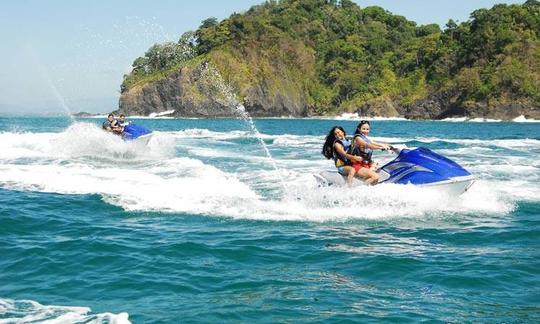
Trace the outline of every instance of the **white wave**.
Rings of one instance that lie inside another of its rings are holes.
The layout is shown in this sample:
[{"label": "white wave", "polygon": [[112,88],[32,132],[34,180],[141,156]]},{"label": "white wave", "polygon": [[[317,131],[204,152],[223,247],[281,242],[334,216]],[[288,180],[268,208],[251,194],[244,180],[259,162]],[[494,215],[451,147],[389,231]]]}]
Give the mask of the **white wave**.
[{"label": "white wave", "polygon": [[69,323],[95,323],[93,324],[105,323],[126,324],[130,323],[128,313],[123,312],[118,314],[109,313],[89,314],[92,310],[87,307],[57,306],[47,306],[31,300],[22,300],[0,299],[0,323],[38,323],[56,324]]},{"label": "white wave", "polygon": [[311,117],[314,118],[318,119],[341,120],[356,120],[383,121],[408,121],[410,120],[403,117],[394,117],[372,116],[360,116],[359,114],[355,113],[342,113],[341,115],[333,116],[315,117]]},{"label": "white wave", "polygon": [[165,115],[161,116],[157,116],[151,115],[149,116],[135,115],[133,116],[127,116],[126,118],[132,119],[133,120],[137,120],[137,119],[141,120],[150,119],[175,119],[175,117],[167,116]]},{"label": "white wave", "polygon": [[[271,135],[267,136],[274,139],[273,144],[284,146],[293,146],[304,147],[308,146],[313,147],[322,147],[325,137],[323,136],[294,135],[287,134],[281,135]],[[370,138],[376,141],[381,142],[395,144],[403,143],[411,140],[406,138],[388,137],[372,136]]]},{"label": "white wave", "polygon": [[297,120],[305,119],[305,118],[293,116],[291,115],[282,115],[284,116],[272,117],[257,117],[252,119],[257,120],[274,120],[291,119],[299,119]]},{"label": "white wave", "polygon": [[136,141],[130,142],[123,141],[119,136],[115,136],[103,131],[94,124],[84,123],[74,123],[63,132],[59,133],[0,133],[0,149],[2,153],[0,161],[29,158],[51,158],[56,159],[61,158],[68,159],[82,157],[102,159],[113,161],[130,160],[137,159],[142,160],[163,158],[174,154],[173,143],[162,136],[162,133],[155,132],[148,145],[142,145]]},{"label": "white wave", "polygon": [[[381,219],[397,217],[420,217],[433,214],[455,213],[471,211],[504,213],[512,208],[512,202],[506,202],[494,194],[488,200],[485,195],[478,196],[470,201],[478,201],[476,205],[464,204],[463,197],[453,200],[439,193],[411,186],[383,185],[373,187],[341,188],[318,188],[309,170],[316,170],[320,165],[300,166],[295,170],[257,170],[237,175],[230,174],[191,158],[175,158],[158,162],[141,169],[127,169],[119,167],[98,168],[74,163],[58,165],[0,165],[0,183],[6,187],[26,190],[72,194],[100,194],[106,202],[122,207],[129,211],[160,211],[254,219],[327,221],[332,220],[343,221],[351,219]],[[264,197],[254,192],[251,187],[278,192],[274,195]],[[284,179],[285,189],[279,182]],[[512,192],[505,192],[505,196],[511,196]],[[487,187],[488,192],[493,189]]]},{"label": "white wave", "polygon": [[445,118],[439,121],[448,122],[464,122],[468,120],[468,118],[466,117],[448,117],[450,118]]},{"label": "white wave", "polygon": [[441,149],[437,150],[437,152],[444,155],[448,154],[449,155],[460,155],[481,156],[479,157],[487,156],[491,157],[500,155],[497,153],[498,149],[491,147],[472,144],[472,145],[468,146],[449,149]]},{"label": "white wave", "polygon": [[[281,134],[277,135],[259,134],[262,140],[272,140],[273,145],[289,147],[317,148],[322,147],[324,140],[324,135],[319,136],[313,135],[303,135]],[[225,140],[243,138],[250,138],[254,136],[251,132],[234,130],[236,131],[221,132],[211,131],[207,129],[199,129],[186,129],[181,131],[169,132],[166,133],[176,138],[203,139]],[[373,136],[372,139],[386,143],[397,144],[413,140],[408,138],[386,137],[381,137]]]},{"label": "white wave", "polygon": [[[131,119],[175,119],[175,117],[167,116],[175,112],[172,110],[160,113],[151,113],[151,114],[147,116],[139,115],[134,115],[126,116],[126,118]],[[94,115],[90,116],[80,117],[75,117],[78,118],[101,119],[105,120],[107,117],[107,115]],[[194,118],[181,118],[184,119],[196,119]]]},{"label": "white wave", "polygon": [[[255,138],[255,135],[249,131],[243,131],[237,130],[225,132],[219,132],[206,129],[196,129],[188,129],[172,132],[168,132],[167,134],[177,139],[190,139],[197,140],[206,139],[219,140],[217,141],[245,138]],[[259,136],[261,140],[272,141],[271,145],[281,146],[288,147],[286,146],[309,148],[321,147],[324,140],[324,136],[296,135],[288,134],[272,135],[259,133],[257,136]],[[221,142],[221,144],[225,144],[225,142]]]},{"label": "white wave", "polygon": [[498,119],[480,118],[479,118],[459,117],[448,117],[450,118],[446,118],[439,120],[435,120],[433,121],[450,122],[475,122],[479,123],[486,122],[501,122],[503,121]]},{"label": "white wave", "polygon": [[[174,117],[167,116],[172,114],[176,111],[174,110],[169,110],[164,112],[156,113],[151,113],[147,116],[141,115],[134,115],[126,116],[126,118],[133,119],[174,119]],[[82,117],[85,118],[102,119],[106,119],[108,115],[109,114],[105,114],[103,115],[94,115],[86,117]]]},{"label": "white wave", "polygon": [[313,147],[322,147],[322,143],[324,142],[324,137],[320,136],[300,136],[284,134],[279,136],[274,137],[273,145],[276,145],[286,147],[308,147],[306,146]]},{"label": "white wave", "polygon": [[[469,192],[455,199],[423,188],[394,185],[351,188],[319,188],[312,175],[332,164],[319,155],[323,137],[286,134],[261,136],[273,140],[271,147],[280,153],[273,160],[276,170],[256,142],[242,146],[226,140],[252,136],[248,131],[217,132],[204,129],[189,129],[171,132],[156,132],[147,147],[133,146],[91,124],[76,123],[61,133],[0,133],[0,149],[4,153],[0,157],[0,186],[16,189],[71,194],[98,194],[105,202],[119,206],[129,211],[155,211],[255,219],[326,221],[330,220],[343,221],[354,219],[380,219],[470,213],[504,214],[513,209],[518,201],[526,200],[537,201],[540,194],[538,177],[521,177],[522,173],[538,174],[537,164],[521,156],[498,156],[494,145],[517,149],[540,147],[538,140],[451,140],[470,147],[444,150],[445,155],[454,158],[480,177]],[[378,152],[378,161],[394,157]],[[210,157],[213,165],[204,164],[199,158]],[[388,142],[403,140],[398,138],[381,138]],[[178,157],[177,149],[187,156]],[[220,158],[228,160],[223,165]]]},{"label": "white wave", "polygon": [[[479,118],[457,117],[452,117],[448,118],[445,118],[438,121],[447,122],[486,122],[491,123],[496,122],[500,122],[504,121],[499,119]],[[522,115],[517,117],[512,120],[513,122],[526,123],[536,123],[540,122],[540,120],[533,119],[529,119],[525,118],[526,117]]]},{"label": "white wave", "polygon": [[98,119],[106,119],[108,115],[109,114],[105,114],[101,115],[94,115],[82,117],[74,117],[77,118],[81,118]]},{"label": "white wave", "polygon": [[525,118],[526,117],[522,115],[513,119],[514,122],[525,123],[539,123],[540,121],[540,120],[533,119],[529,119]]},{"label": "white wave", "polygon": [[516,178],[525,178],[533,181],[540,178],[540,163],[536,161],[532,165],[524,163],[527,158],[520,159],[514,158],[516,159],[508,159],[495,161],[491,160],[481,161],[475,161],[468,166],[471,172],[481,174],[487,178],[502,178],[506,179],[511,177]]},{"label": "white wave", "polygon": [[[199,119],[201,118],[187,117],[172,117],[167,115],[173,114],[175,110],[170,110],[160,113],[151,113],[151,114],[147,116],[141,115],[132,115],[126,116],[126,118],[131,119],[182,119],[187,120],[185,119],[194,120]],[[75,117],[78,118],[101,119],[105,119],[107,118],[107,114],[103,115],[96,115],[81,117]]]},{"label": "white wave", "polygon": [[[193,129],[187,129],[168,133],[176,138],[190,138],[199,139],[203,138],[222,139],[231,139],[240,138],[253,137],[253,134],[249,131],[238,131],[238,130],[226,132],[221,132],[213,131],[206,129],[200,129],[197,128]],[[269,136],[261,135],[262,138],[272,138]]]},{"label": "white wave", "polygon": [[173,114],[175,112],[174,108],[173,110],[170,110],[158,113],[150,113],[148,117],[162,117]]},{"label": "white wave", "polygon": [[498,119],[480,118],[473,118],[466,121],[471,122],[491,122],[489,123],[498,122],[502,122],[502,120]]},{"label": "white wave", "polygon": [[446,196],[442,193],[427,189],[416,187],[396,185],[381,185],[376,187],[335,188],[297,187],[296,190],[290,187],[288,194],[284,199],[271,201],[256,201],[249,209],[239,208],[235,210],[228,210],[229,216],[237,218],[243,218],[267,220],[305,220],[318,222],[333,221],[346,221],[356,219],[368,219],[377,220],[397,218],[413,218],[448,214],[475,213],[504,214],[513,209],[513,203],[502,202],[495,196],[488,197],[482,194],[482,200],[478,199],[475,193],[468,193],[457,199]]},{"label": "white wave", "polygon": [[426,143],[439,142],[443,142],[460,144],[467,145],[478,145],[493,146],[497,146],[505,148],[534,147],[540,147],[540,140],[527,138],[523,139],[488,139],[484,140],[480,139],[454,139],[431,137],[418,137],[412,140]]},{"label": "white wave", "polygon": [[540,145],[540,140],[526,138],[520,139],[454,139],[450,138],[428,137],[418,137],[414,138],[396,138],[403,142],[416,141],[425,143],[442,142],[459,144],[466,145],[477,145],[494,146],[498,146],[506,148],[519,147],[529,147],[532,145]]},{"label": "white wave", "polygon": [[0,156],[0,160],[6,160],[20,158],[37,158],[46,156],[46,148],[50,146],[50,141],[57,135],[50,133],[44,133],[37,135],[33,133],[16,133],[4,132],[0,134],[0,150],[2,153]]},{"label": "white wave", "polygon": [[410,121],[412,120],[402,117],[384,117],[380,116],[382,117],[363,117],[360,119],[364,119],[372,121]]},{"label": "white wave", "polygon": [[341,115],[333,117],[335,118],[333,119],[340,120],[342,119],[347,120],[355,120],[360,118],[360,116],[356,113],[342,113]]},{"label": "white wave", "polygon": [[413,140],[409,138],[406,138],[390,137],[376,136],[370,136],[370,138],[378,142],[381,142],[393,144],[398,144],[406,142]]},{"label": "white wave", "polygon": [[[487,149],[491,146],[514,149],[525,148],[529,149],[534,148],[540,148],[540,140],[527,138],[519,139],[457,139],[433,137],[418,137],[414,138],[406,137],[396,137],[370,136],[373,140],[386,143],[395,144],[401,144],[413,141],[428,143],[440,142],[453,143],[467,146],[466,150],[473,145],[480,149]],[[274,139],[273,143],[281,146],[304,147],[308,148],[321,147],[324,140],[324,136],[281,134],[283,135],[268,135],[262,134],[263,139]],[[222,139],[236,138],[249,136],[249,132],[243,132],[217,133],[204,130],[198,130],[193,133],[200,132],[206,136]]]},{"label": "white wave", "polygon": [[120,166],[116,167],[97,168],[87,165],[76,163],[49,165],[20,165],[6,164],[0,165],[0,183],[7,187],[68,194],[100,194],[108,201],[116,204],[127,210],[170,210],[197,213],[211,212],[213,208],[222,204],[227,204],[229,199],[233,203],[246,199],[253,199],[258,196],[246,185],[238,181],[234,175],[225,173],[212,166],[206,165],[199,161],[188,158],[175,158],[167,161],[164,168],[159,164],[147,166],[143,169],[127,169]]},{"label": "white wave", "polygon": [[[171,136],[182,139],[186,138],[195,139],[209,139],[224,140],[242,138],[251,138],[255,136],[249,131],[244,131],[238,130],[223,132],[213,131],[206,129],[193,128],[179,131],[167,132],[166,133]],[[273,140],[273,144],[284,146],[294,146],[315,145],[318,147],[323,145],[325,135],[301,135],[285,134],[273,135],[260,133],[259,135],[261,139],[268,140]],[[412,138],[405,138],[372,136],[371,139],[388,143],[401,143],[413,140]]]}]

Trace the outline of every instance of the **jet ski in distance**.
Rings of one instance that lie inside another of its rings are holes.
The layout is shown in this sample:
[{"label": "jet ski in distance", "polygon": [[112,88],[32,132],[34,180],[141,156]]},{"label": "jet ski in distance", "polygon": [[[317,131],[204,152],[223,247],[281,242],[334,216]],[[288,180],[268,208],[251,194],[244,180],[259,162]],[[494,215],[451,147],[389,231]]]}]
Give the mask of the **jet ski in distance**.
[{"label": "jet ski in distance", "polygon": [[[384,165],[377,171],[380,176],[378,184],[387,183],[391,183],[434,188],[442,190],[453,196],[458,196],[465,192],[475,181],[475,177],[457,163],[426,148],[421,147],[416,149],[400,148],[391,148],[398,156]],[[320,185],[345,185],[347,180],[337,172],[325,171],[318,174],[314,175]],[[355,179],[353,185],[360,184],[364,184],[360,179]]]}]

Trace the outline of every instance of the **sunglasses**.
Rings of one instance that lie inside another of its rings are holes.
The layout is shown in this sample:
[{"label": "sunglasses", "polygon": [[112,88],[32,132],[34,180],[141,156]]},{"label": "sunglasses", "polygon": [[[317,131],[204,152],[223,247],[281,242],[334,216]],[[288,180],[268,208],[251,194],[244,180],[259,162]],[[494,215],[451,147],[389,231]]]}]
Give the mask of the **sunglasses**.
[{"label": "sunglasses", "polygon": [[361,120],[358,125],[357,128],[360,129],[360,127],[361,127],[366,124],[369,125],[370,125],[369,121],[365,120]]}]

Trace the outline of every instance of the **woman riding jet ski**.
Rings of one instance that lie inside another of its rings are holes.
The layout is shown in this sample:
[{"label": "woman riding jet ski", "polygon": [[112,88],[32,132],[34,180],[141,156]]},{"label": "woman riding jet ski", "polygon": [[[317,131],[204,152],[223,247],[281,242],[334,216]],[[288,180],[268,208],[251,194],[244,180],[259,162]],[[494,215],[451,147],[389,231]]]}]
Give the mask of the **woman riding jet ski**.
[{"label": "woman riding jet ski", "polygon": [[352,141],[348,140],[345,132],[341,126],[336,126],[332,128],[326,138],[323,146],[322,153],[327,159],[334,159],[336,168],[341,175],[347,176],[347,183],[350,187],[354,178],[363,179],[366,184],[373,185],[378,183],[380,176],[376,171],[378,164],[374,163],[371,158],[372,152],[375,149],[387,150],[390,146],[388,144],[378,143],[368,138],[370,127],[370,122],[365,120],[360,122],[357,128]]},{"label": "woman riding jet ski", "polygon": [[[426,148],[406,149],[390,148],[399,156],[382,166],[377,172],[379,175],[379,183],[391,183],[435,188],[443,190],[448,193],[456,196],[462,194],[473,184],[475,177],[462,167],[453,161]],[[345,184],[344,178],[335,172],[324,171],[315,176],[318,182],[323,185],[341,185]]]},{"label": "woman riding jet ski", "polygon": [[[439,188],[444,190],[453,195],[460,195],[470,187],[476,178],[462,167],[453,161],[426,148],[406,149],[399,149],[389,146],[387,147],[399,155],[396,158],[384,165],[376,171],[378,183],[412,184],[417,186]],[[343,129],[339,127],[334,127],[329,134],[323,147],[323,154],[328,158],[334,157],[339,172],[324,171],[314,176],[321,185],[336,185],[353,184],[353,178],[351,174],[355,175],[355,170],[353,161],[357,159],[350,149],[345,155],[341,154],[344,158],[347,158],[349,162],[342,167],[343,171],[339,170],[338,159],[332,149],[342,142],[331,142],[333,134],[338,135],[345,139],[344,132],[334,131]],[[368,167],[359,170],[368,170],[375,172]],[[373,184],[375,183],[366,181],[365,184]],[[345,181],[344,176],[347,176],[347,182]],[[350,172],[343,172],[346,170]]]},{"label": "woman riding jet ski", "polygon": [[[338,173],[344,177],[347,177],[347,184],[352,185],[353,178],[361,175],[356,171],[363,171],[354,165],[359,166],[362,161],[362,157],[351,154],[351,141],[346,138],[345,130],[340,126],[335,126],[330,131],[326,138],[323,146],[322,153],[327,159],[333,159]],[[370,183],[376,182],[379,177],[375,174],[367,180]],[[364,169],[364,176],[367,171]],[[365,176],[361,177],[365,179]]]}]

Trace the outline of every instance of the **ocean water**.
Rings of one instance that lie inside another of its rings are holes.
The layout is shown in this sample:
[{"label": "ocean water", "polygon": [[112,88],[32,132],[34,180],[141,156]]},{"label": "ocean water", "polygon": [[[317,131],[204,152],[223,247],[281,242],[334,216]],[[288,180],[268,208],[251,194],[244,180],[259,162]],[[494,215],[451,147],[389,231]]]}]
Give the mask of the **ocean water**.
[{"label": "ocean water", "polygon": [[[469,191],[457,198],[411,186],[388,185],[348,188],[318,188],[313,174],[333,167],[320,153],[324,137],[332,126],[340,124],[351,133],[358,121],[299,119],[257,119],[254,123],[259,135],[243,120],[207,120],[143,119],[136,122],[155,131],[147,146],[127,142],[99,130],[99,119],[35,118],[0,118],[0,324],[51,321],[47,323],[255,322],[426,322],[540,323],[540,123],[392,121],[373,121],[372,137],[394,144],[429,148],[460,163],[478,178]],[[393,158],[390,153],[378,152],[375,157],[380,163]]]}]

